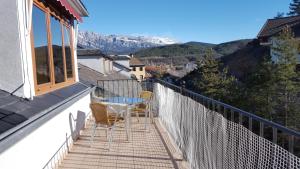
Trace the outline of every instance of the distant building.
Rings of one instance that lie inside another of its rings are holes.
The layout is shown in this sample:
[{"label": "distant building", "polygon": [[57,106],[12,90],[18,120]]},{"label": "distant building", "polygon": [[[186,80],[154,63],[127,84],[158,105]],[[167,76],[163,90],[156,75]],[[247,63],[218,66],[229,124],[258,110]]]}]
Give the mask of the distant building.
[{"label": "distant building", "polygon": [[114,61],[113,64],[113,70],[118,72],[128,77],[131,77],[131,69],[129,63],[130,60],[130,56],[126,55],[110,55],[110,56],[113,60]]},{"label": "distant building", "polygon": [[146,77],[146,75],[145,64],[144,64],[138,59],[134,57],[131,57],[129,63],[131,70],[131,74],[135,76],[136,77],[138,81],[143,81]]},{"label": "distant building", "polygon": [[[276,36],[278,36],[281,31],[287,26],[289,26],[292,30],[295,36],[295,38],[300,40],[300,16],[290,16],[292,17],[287,17],[272,19],[267,20],[257,36],[257,37],[259,40],[261,45],[272,46],[274,45],[277,39]],[[273,61],[276,62],[277,62],[278,59],[274,54],[271,47],[270,54],[271,56]],[[298,60],[299,65],[300,63],[300,53],[299,51]]]},{"label": "distant building", "polygon": [[113,59],[110,57],[104,54],[98,49],[78,49],[77,51],[78,59],[78,63],[79,63],[101,73],[105,75],[112,73],[113,69]]}]

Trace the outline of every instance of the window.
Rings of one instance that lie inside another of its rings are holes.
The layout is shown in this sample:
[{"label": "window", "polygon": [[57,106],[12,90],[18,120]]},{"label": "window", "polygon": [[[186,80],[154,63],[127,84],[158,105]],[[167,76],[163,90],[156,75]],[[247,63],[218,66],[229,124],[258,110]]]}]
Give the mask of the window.
[{"label": "window", "polygon": [[132,70],[135,71],[136,71],[136,67],[133,67]]},{"label": "window", "polygon": [[37,94],[42,94],[71,84],[75,82],[74,69],[74,65],[72,49],[72,41],[71,37],[72,20],[65,19],[65,18],[57,13],[52,12],[51,5],[49,7],[45,7],[42,3],[36,2],[33,7],[32,18],[32,36],[33,62],[35,78],[35,89]]},{"label": "window", "polygon": [[72,78],[73,76],[73,63],[71,50],[71,46],[70,44],[71,40],[70,35],[71,35],[70,30],[70,28],[64,25],[63,27],[64,29],[64,44],[65,50],[66,64],[67,74],[67,78]]},{"label": "window", "polygon": [[55,80],[55,83],[60,83],[65,81],[65,74],[63,53],[62,38],[62,32],[61,25],[59,20],[53,16],[51,16],[50,19],[51,27],[52,47],[53,60]]},{"label": "window", "polygon": [[140,71],[143,71],[143,67],[140,67]]},{"label": "window", "polygon": [[32,16],[34,21],[32,26],[33,32],[34,46],[35,60],[36,80],[38,85],[48,83],[50,82],[50,76],[49,61],[49,57],[48,44],[47,35],[46,16],[44,12],[35,6],[33,9]]},{"label": "window", "polygon": [[140,80],[143,80],[143,75],[140,75]]}]

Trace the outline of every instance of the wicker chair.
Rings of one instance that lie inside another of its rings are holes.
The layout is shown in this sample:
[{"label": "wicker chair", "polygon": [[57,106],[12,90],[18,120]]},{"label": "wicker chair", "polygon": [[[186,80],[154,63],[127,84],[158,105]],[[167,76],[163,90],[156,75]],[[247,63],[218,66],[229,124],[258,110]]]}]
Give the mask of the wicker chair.
[{"label": "wicker chair", "polygon": [[141,98],[145,101],[144,102],[136,105],[131,111],[134,115],[135,114],[138,120],[139,123],[139,119],[140,115],[144,115],[145,117],[145,130],[147,126],[147,118],[149,118],[151,113],[150,108],[150,103],[152,99],[153,95],[153,93],[149,91],[142,91],[139,96]]},{"label": "wicker chair", "polygon": [[[118,122],[121,118],[118,116],[121,115],[112,108],[100,103],[91,103],[90,106],[95,122],[92,129],[91,143],[92,145],[95,133],[97,127],[102,127],[106,129],[106,138],[107,136],[107,130],[111,131],[110,132],[110,134],[108,138],[109,144],[109,149],[110,151],[110,147],[112,140],[113,142],[113,134],[116,122]],[[115,111],[113,112],[110,111]]]}]

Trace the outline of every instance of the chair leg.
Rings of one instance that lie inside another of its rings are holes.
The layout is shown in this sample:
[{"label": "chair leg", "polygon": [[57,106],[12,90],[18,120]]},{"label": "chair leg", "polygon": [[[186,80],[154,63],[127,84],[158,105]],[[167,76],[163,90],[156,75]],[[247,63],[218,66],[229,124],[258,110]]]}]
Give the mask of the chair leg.
[{"label": "chair leg", "polygon": [[139,123],[139,113],[137,111],[136,116]]},{"label": "chair leg", "polygon": [[147,123],[148,119],[147,121],[149,114],[148,116],[148,111],[145,111],[145,130],[147,130]]},{"label": "chair leg", "polygon": [[95,133],[97,125],[95,122],[92,128],[92,133],[90,143],[90,147],[92,145]]},{"label": "chair leg", "polygon": [[105,129],[105,135],[108,140],[108,134],[107,130],[109,129]]},{"label": "chair leg", "polygon": [[114,127],[115,126],[113,126],[109,128],[110,132],[110,135],[108,140],[109,144],[108,142],[109,146],[109,152],[111,148],[111,144],[113,141]]}]

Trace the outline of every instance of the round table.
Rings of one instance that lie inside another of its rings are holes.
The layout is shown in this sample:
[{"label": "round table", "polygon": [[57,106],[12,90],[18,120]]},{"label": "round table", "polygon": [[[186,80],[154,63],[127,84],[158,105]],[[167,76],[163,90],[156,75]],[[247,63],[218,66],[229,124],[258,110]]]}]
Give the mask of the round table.
[{"label": "round table", "polygon": [[[122,116],[127,118],[123,118],[125,119],[125,123],[127,138],[129,140],[130,131],[131,127],[131,111],[130,113],[131,108],[137,104],[144,102],[144,99],[140,98],[124,97],[111,97],[109,98],[103,98],[101,99],[101,103],[104,104],[111,105],[109,106],[116,108],[114,109],[126,109],[126,114],[123,114]],[[120,110],[118,111],[122,112]]]}]

